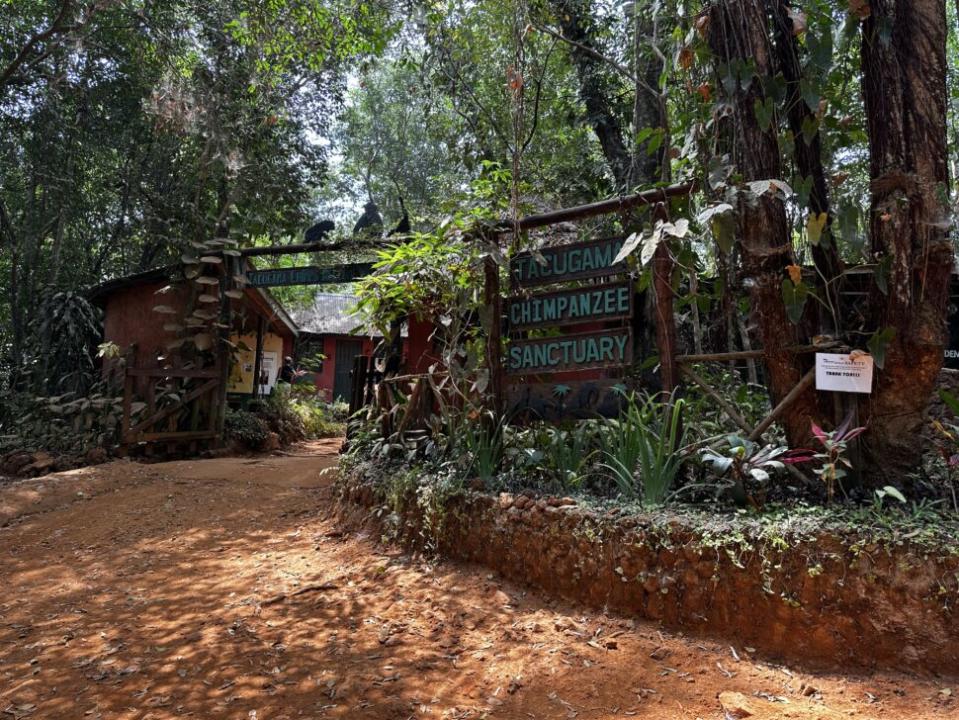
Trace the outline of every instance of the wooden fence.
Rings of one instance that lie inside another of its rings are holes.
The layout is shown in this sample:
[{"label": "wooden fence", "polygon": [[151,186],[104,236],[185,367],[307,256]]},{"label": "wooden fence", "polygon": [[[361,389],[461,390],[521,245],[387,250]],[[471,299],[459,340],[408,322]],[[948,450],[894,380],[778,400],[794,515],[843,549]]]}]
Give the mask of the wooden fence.
[{"label": "wooden fence", "polygon": [[[195,443],[204,441],[213,443],[219,439],[219,414],[223,411],[217,398],[222,380],[220,370],[216,367],[205,369],[169,368],[141,368],[127,367],[125,374],[121,435],[123,445],[127,447],[144,444],[167,443],[171,449],[178,444],[187,443],[195,450]],[[139,414],[140,419],[133,421],[133,411],[138,385],[142,390],[146,405]],[[158,399],[157,392],[159,383],[165,384]]]}]

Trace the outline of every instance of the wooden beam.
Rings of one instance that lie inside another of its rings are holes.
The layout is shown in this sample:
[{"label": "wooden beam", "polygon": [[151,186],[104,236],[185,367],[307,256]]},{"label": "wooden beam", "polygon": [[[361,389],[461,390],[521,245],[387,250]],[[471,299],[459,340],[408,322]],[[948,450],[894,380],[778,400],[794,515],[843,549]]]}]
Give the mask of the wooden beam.
[{"label": "wooden beam", "polygon": [[137,442],[175,442],[180,441],[184,442],[197,440],[214,439],[218,436],[215,431],[203,431],[189,432],[185,431],[183,432],[166,432],[146,433],[142,434]]},{"label": "wooden beam", "polygon": [[750,434],[749,439],[755,441],[759,439],[763,434],[782,414],[815,380],[815,368],[812,368],[804,375],[800,381],[783,399],[772,411]]},{"label": "wooden beam", "polygon": [[220,302],[218,320],[219,328],[216,335],[216,345],[214,349],[218,374],[216,381],[218,383],[215,408],[215,422],[213,426],[219,440],[223,437],[227,403],[230,366],[231,355],[228,344],[232,333],[233,319],[232,304],[231,299],[226,293],[234,287],[234,278],[239,268],[239,263],[233,256],[225,256],[224,261],[224,274],[220,284]]},{"label": "wooden beam", "polygon": [[251,395],[254,399],[259,396],[260,386],[260,377],[262,369],[263,338],[265,330],[265,320],[262,315],[258,315],[255,355],[254,361],[253,384]]},{"label": "wooden beam", "polygon": [[490,317],[490,324],[487,341],[487,366],[489,374],[489,387],[493,403],[493,410],[497,418],[502,417],[503,407],[503,383],[504,371],[502,359],[502,301],[500,287],[499,266],[492,257],[487,256],[484,265],[484,301]]},{"label": "wooden beam", "polygon": [[[670,396],[679,385],[678,365],[676,359],[677,340],[674,310],[672,280],[674,265],[673,257],[667,243],[663,242],[657,246],[652,262],[652,285],[653,289],[656,338],[659,354],[663,392]],[[668,214],[663,203],[658,203],[654,210],[654,219],[665,222],[668,218]]]},{"label": "wooden beam", "polygon": [[751,433],[752,429],[748,423],[729,402],[710,386],[694,371],[689,367],[685,365],[680,365],[680,372],[705,391],[734,422],[746,433]]},{"label": "wooden beam", "polygon": [[763,351],[758,350],[754,351],[748,351],[721,353],[716,353],[693,355],[678,355],[675,360],[679,363],[691,364],[705,362],[724,362],[740,360],[761,358],[763,355]]},{"label": "wooden beam", "polygon": [[216,388],[219,382],[219,378],[213,378],[189,393],[177,403],[161,410],[129,429],[128,435],[132,437],[144,429],[169,417],[187,405],[191,401]]},{"label": "wooden beam", "polygon": [[127,377],[170,378],[181,378],[204,379],[218,377],[218,372],[214,369],[186,369],[172,368],[168,369],[158,368],[128,368],[126,372]]},{"label": "wooden beam", "polygon": [[[600,215],[621,212],[643,205],[652,205],[674,197],[685,197],[695,192],[698,183],[693,182],[685,184],[669,186],[597,202],[525,217],[518,221],[519,230],[524,230],[552,225],[562,222],[577,220]],[[512,232],[517,228],[511,221],[502,221],[491,228],[490,233],[499,234]]]},{"label": "wooden beam", "polygon": [[[734,352],[685,355],[677,356],[676,362],[690,364],[704,362],[727,362],[739,360],[758,359],[764,357],[764,350],[751,350]],[[830,350],[834,352],[842,352],[837,342],[824,345],[813,345],[799,346],[788,348],[788,352],[796,354],[805,354]]]},{"label": "wooden beam", "polygon": [[364,406],[364,399],[367,380],[367,375],[369,364],[369,356],[362,355],[354,356],[353,367],[351,377],[351,390],[349,412],[350,418]]},{"label": "wooden beam", "polygon": [[134,390],[135,380],[133,375],[127,374],[124,380],[124,391],[121,427],[121,439],[125,440],[128,435],[132,420],[132,401]]},{"label": "wooden beam", "polygon": [[[340,243],[328,244],[303,243],[275,246],[271,246],[244,248],[238,251],[242,257],[252,257],[263,256],[284,255],[304,253],[329,252],[343,250],[348,246],[347,243],[341,242]],[[214,255],[219,253],[209,253]],[[221,250],[219,254],[223,254]]]}]

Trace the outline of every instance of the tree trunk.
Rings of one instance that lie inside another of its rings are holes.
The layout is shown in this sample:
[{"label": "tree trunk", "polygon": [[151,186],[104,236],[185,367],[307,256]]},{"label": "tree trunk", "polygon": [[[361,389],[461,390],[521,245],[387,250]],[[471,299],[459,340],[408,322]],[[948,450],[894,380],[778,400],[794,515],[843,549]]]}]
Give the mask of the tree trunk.
[{"label": "tree trunk", "polygon": [[790,7],[785,0],[772,0],[772,11],[775,39],[775,46],[779,65],[787,85],[786,107],[789,127],[794,137],[794,160],[796,169],[803,179],[812,178],[812,186],[809,201],[809,211],[817,216],[823,214],[827,216],[827,229],[818,245],[812,246],[812,257],[818,271],[827,282],[823,293],[829,304],[836,312],[836,317],[821,312],[821,332],[836,335],[842,332],[842,315],[840,311],[840,290],[838,282],[844,268],[835,241],[829,236],[828,229],[832,224],[832,217],[822,155],[821,137],[818,131],[807,144],[804,138],[803,127],[806,122],[818,122],[815,112],[807,104],[801,93],[802,68],[799,57],[799,46],[788,11]]},{"label": "tree trunk", "polygon": [[[571,50],[572,61],[578,77],[580,96],[586,109],[588,121],[599,141],[604,155],[609,165],[619,190],[625,189],[630,183],[631,156],[625,142],[622,124],[610,100],[615,94],[597,61],[575,46]],[[590,21],[590,3],[583,0],[553,0],[552,5],[565,37],[577,44],[586,47],[592,47],[592,40],[588,28]]]},{"label": "tree trunk", "polygon": [[[788,349],[798,344],[798,331],[788,318],[781,288],[786,266],[792,264],[791,235],[783,201],[767,191],[753,201],[741,200],[738,213],[743,269],[765,355],[766,377],[773,406],[778,405],[801,380],[803,372],[797,357]],[[710,7],[710,42],[721,63],[753,61],[759,79],[775,75],[768,34],[765,8],[761,0],[725,0]],[[778,143],[775,133],[760,126],[753,107],[766,99],[761,84],[756,78],[744,88],[740,84],[731,98],[737,135],[736,164],[745,182],[780,178],[782,173]],[[806,392],[796,399],[782,421],[790,444],[796,448],[805,445],[810,435],[810,419],[814,416],[816,404],[815,392]]]},{"label": "tree trunk", "polygon": [[946,17],[944,0],[913,0],[907,3],[890,0],[872,0],[871,14],[862,27],[863,89],[870,144],[872,182],[870,244],[877,261],[889,258],[888,294],[873,293],[874,329],[892,328],[896,331],[865,414],[870,428],[865,440],[866,464],[886,475],[914,468],[921,454],[920,429],[942,365],[949,284],[954,254],[946,232],[949,226],[946,109]]},{"label": "tree trunk", "polygon": [[[663,68],[662,61],[652,53],[643,51],[643,43],[658,42],[649,8],[644,8],[638,1],[634,5],[633,30],[634,73],[639,82],[635,86],[632,129],[633,136],[632,151],[628,184],[629,188],[667,179],[668,168],[663,151],[648,153],[649,139],[640,143],[636,141],[641,131],[647,128],[667,132],[664,98],[649,91],[658,88]],[[668,142],[663,141],[660,148],[668,148]]]}]

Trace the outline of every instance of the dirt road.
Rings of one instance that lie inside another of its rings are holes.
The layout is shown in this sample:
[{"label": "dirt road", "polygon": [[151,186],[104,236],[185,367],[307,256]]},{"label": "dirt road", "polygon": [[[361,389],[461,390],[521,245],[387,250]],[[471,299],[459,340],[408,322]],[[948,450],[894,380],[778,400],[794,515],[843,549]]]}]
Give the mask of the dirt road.
[{"label": "dirt road", "polygon": [[125,461],[0,487],[0,719],[107,719],[226,718],[244,720],[347,718],[402,720],[409,718],[605,719],[626,717],[712,719],[742,716],[724,695],[729,715],[720,707],[719,692],[741,692],[738,704],[757,718],[957,718],[951,682],[891,677],[854,679],[810,675],[752,659],[749,650],[660,632],[657,626],[569,606],[502,582],[482,568],[427,563],[377,545],[374,538],[339,534],[327,517],[329,477],[319,472],[335,463],[336,442],[300,446],[289,455],[140,465]]}]

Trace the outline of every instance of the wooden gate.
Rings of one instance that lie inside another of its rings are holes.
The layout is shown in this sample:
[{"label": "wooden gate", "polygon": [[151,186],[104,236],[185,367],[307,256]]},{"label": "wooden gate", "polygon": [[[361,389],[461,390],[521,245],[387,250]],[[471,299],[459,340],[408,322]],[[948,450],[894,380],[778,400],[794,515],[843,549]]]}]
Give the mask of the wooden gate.
[{"label": "wooden gate", "polygon": [[[125,446],[163,442],[171,444],[217,440],[217,425],[219,412],[218,391],[222,382],[219,369],[139,368],[129,367],[126,371],[124,393],[122,427],[122,441]],[[143,388],[144,406],[140,414],[141,419],[133,424],[134,398],[138,385]],[[157,385],[162,382],[169,384],[157,398]]]}]

